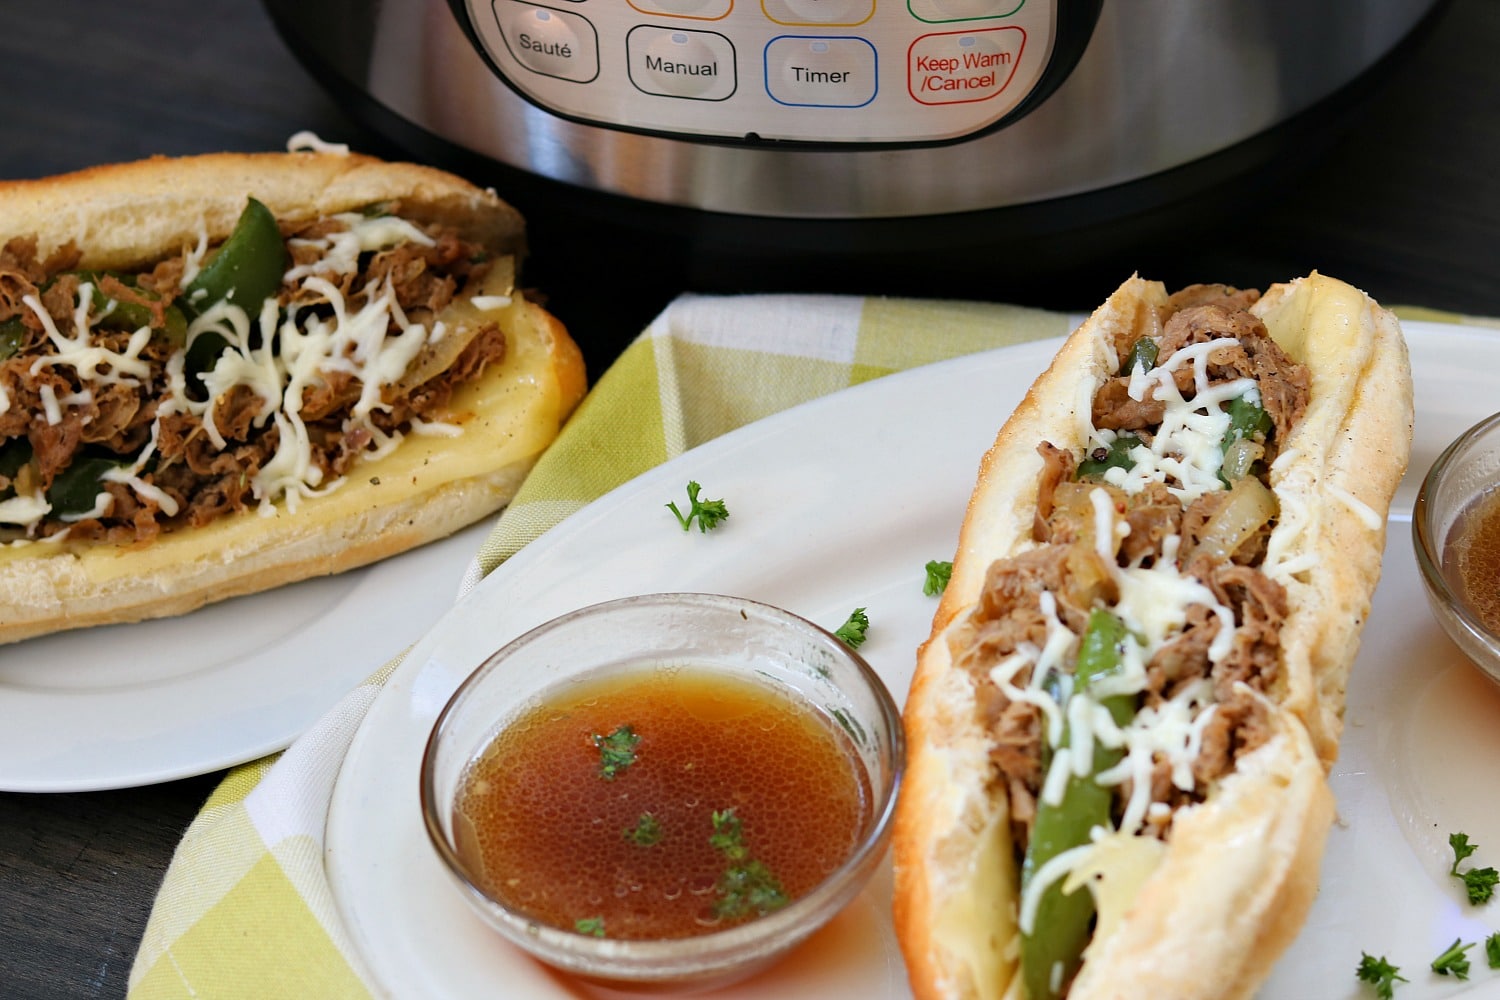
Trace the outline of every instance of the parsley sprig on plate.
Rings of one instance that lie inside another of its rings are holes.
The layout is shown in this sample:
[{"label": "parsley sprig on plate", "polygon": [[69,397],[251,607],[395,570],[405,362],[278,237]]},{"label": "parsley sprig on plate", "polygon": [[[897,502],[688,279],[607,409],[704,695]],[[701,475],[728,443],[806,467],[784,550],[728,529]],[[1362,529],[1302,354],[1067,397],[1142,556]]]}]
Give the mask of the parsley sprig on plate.
[{"label": "parsley sprig on plate", "polygon": [[671,510],[684,531],[689,531],[693,520],[697,521],[700,532],[708,532],[730,516],[724,500],[699,499],[701,485],[695,481],[689,481],[686,488],[689,506],[687,513],[683,513],[673,501],[665,505]]}]

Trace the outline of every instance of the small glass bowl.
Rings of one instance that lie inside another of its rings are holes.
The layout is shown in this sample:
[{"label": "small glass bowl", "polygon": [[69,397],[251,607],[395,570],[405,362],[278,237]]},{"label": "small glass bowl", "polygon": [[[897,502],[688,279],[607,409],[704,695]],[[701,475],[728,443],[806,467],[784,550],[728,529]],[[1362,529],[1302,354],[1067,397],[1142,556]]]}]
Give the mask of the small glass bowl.
[{"label": "small glass bowl", "polygon": [[1413,544],[1419,570],[1434,616],[1464,654],[1491,678],[1500,683],[1500,638],[1485,628],[1479,615],[1465,603],[1453,578],[1443,570],[1442,558],[1449,536],[1465,509],[1488,491],[1500,487],[1500,412],[1477,423],[1454,440],[1435,461],[1424,479],[1414,505],[1412,521]]},{"label": "small glass bowl", "polygon": [[[421,770],[421,804],[429,838],[472,909],[501,935],[546,964],[596,982],[624,989],[650,988],[686,992],[717,987],[753,973],[821,927],[852,900],[883,860],[896,795],[904,767],[904,741],[899,710],[880,678],[852,649],[823,629],[786,611],[740,598],[702,594],[655,594],[606,602],[566,614],[523,635],[495,653],[462,684],[439,716],[428,742]],[[723,673],[780,686],[848,732],[873,798],[848,859],[809,893],[764,916],[698,936],[666,940],[622,940],[594,937],[541,924],[487,895],[454,848],[454,802],[469,765],[504,727],[572,681],[598,678],[602,672],[675,664]]]}]

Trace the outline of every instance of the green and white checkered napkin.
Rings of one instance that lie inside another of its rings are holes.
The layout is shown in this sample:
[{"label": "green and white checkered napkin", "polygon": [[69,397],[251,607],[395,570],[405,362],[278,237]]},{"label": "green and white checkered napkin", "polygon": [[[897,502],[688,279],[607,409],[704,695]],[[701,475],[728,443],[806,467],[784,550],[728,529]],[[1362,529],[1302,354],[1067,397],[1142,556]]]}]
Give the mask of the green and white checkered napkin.
[{"label": "green and white checkered napkin", "polygon": [[[749,297],[685,297],[673,303],[604,374],[483,543],[464,584],[469,586],[558,522],[600,495],[695,445],[764,416],[869,379],[951,357],[1068,332],[1071,320],[1062,314],[991,304],[822,296],[757,296]],[[131,1000],[171,998],[367,998],[372,992],[339,919],[323,867],[323,831],[333,788],[345,752],[398,657],[349,694],[284,753],[235,768],[212,795],[177,850],[153,909],[130,978]]]}]

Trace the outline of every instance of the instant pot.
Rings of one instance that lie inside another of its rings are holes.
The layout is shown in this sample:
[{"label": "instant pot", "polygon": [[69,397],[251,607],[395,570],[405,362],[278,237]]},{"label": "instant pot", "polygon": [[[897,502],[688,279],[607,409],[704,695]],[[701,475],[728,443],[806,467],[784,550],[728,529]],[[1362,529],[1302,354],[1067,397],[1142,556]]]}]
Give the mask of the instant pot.
[{"label": "instant pot", "polygon": [[633,258],[644,255],[691,287],[971,291],[972,283],[1054,273],[1152,227],[1190,223],[1235,179],[1305,164],[1335,135],[1339,116],[1438,12],[1435,0],[756,0],[264,0],[290,48],[355,116],[407,150],[493,185],[531,217],[534,243],[542,222],[573,235],[612,234]]}]

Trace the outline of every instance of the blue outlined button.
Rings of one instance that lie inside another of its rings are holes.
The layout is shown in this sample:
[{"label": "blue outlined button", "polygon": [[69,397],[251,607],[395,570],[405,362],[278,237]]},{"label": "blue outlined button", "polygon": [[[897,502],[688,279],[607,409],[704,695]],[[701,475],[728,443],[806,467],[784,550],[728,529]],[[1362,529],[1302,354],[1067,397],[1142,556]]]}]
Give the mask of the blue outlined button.
[{"label": "blue outlined button", "polygon": [[765,81],[768,95],[779,104],[795,106],[842,108],[862,107],[874,101],[878,88],[876,48],[865,39],[849,37],[779,36],[768,42],[765,51]]}]

